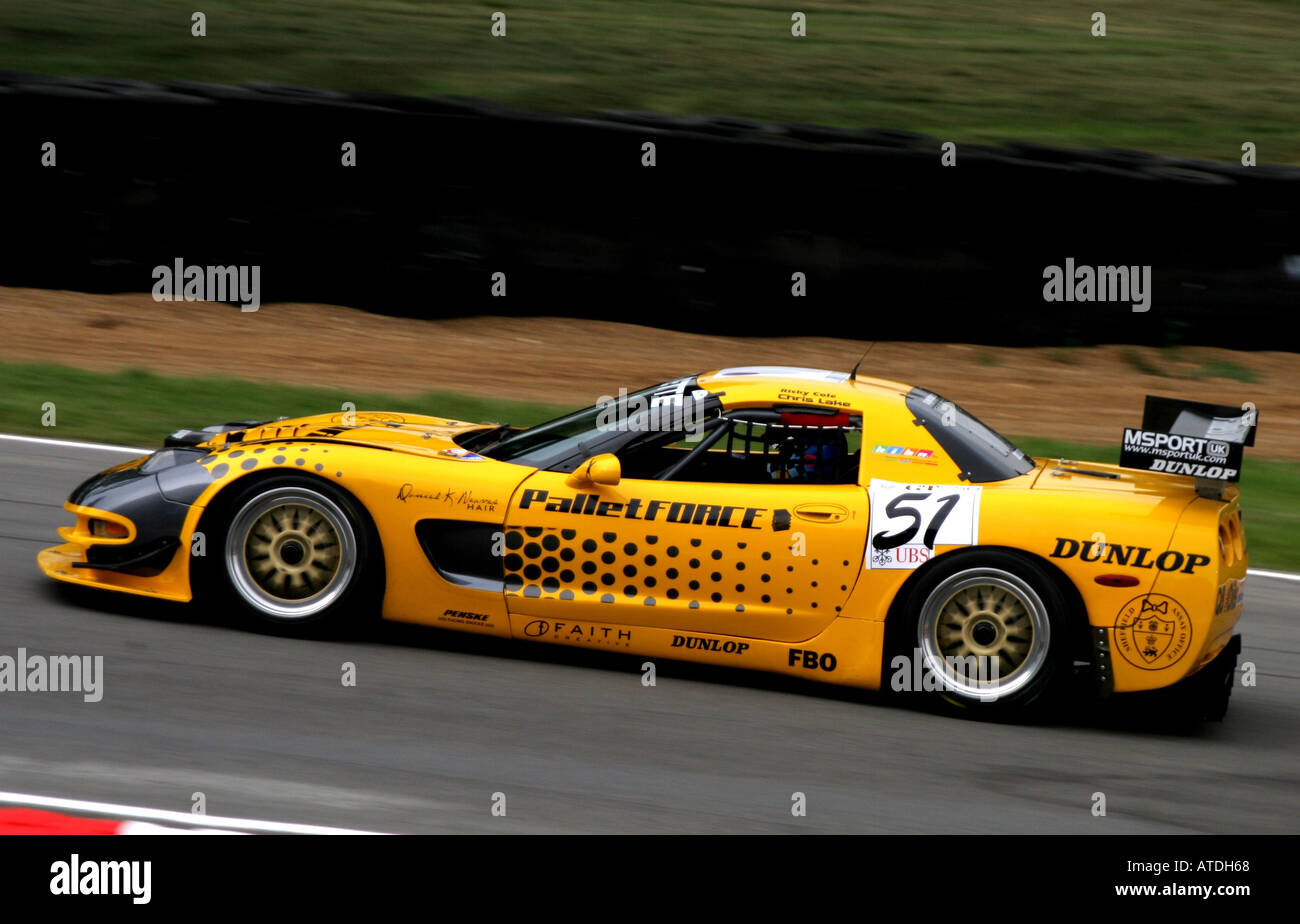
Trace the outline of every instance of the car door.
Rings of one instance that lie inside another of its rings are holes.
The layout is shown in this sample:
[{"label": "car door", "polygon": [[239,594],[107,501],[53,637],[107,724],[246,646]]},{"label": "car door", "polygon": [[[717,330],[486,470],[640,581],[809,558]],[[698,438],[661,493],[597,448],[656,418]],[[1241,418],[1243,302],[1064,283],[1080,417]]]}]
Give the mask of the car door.
[{"label": "car door", "polygon": [[[733,428],[724,447],[710,447],[710,462],[670,478],[623,477],[615,484],[596,484],[573,472],[537,471],[517,489],[505,514],[505,564],[507,605],[512,614],[790,641],[804,640],[820,632],[840,611],[860,572],[868,520],[867,493],[858,482],[856,456],[843,466],[847,483],[817,483],[818,479],[780,476],[764,453],[741,452]],[[763,481],[695,480],[708,470],[716,479],[772,475]],[[638,468],[625,451],[619,454],[625,468]],[[797,457],[791,468],[808,468]],[[758,425],[774,435],[770,423]]]}]

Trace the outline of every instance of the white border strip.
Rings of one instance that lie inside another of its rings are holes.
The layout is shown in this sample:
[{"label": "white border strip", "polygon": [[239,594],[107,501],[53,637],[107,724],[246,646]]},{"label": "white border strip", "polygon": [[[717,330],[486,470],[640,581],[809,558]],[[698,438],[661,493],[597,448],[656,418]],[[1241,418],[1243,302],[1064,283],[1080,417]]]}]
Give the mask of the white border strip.
[{"label": "white border strip", "polygon": [[1247,569],[1247,574],[1250,575],[1266,577],[1292,581],[1300,581],[1300,574],[1267,570],[1255,569]]},{"label": "white border strip", "polygon": [[16,435],[6,434],[0,434],[0,440],[7,440],[45,445],[65,446],[75,448],[127,452],[139,454],[147,454],[153,452],[153,449],[148,449],[108,444]]},{"label": "white border strip", "polygon": [[[147,454],[155,450],[107,444],[5,434],[0,434],[0,440],[9,440],[47,445],[60,445],[76,448],[93,449],[134,453],[141,454]],[[1248,569],[1247,574],[1251,575],[1295,581],[1300,581],[1300,574],[1267,570],[1253,569]]]},{"label": "white border strip", "polygon": [[382,835],[382,832],[216,816],[200,815],[184,812],[0,791],[0,803],[92,813],[169,822],[205,828],[222,828],[258,832],[289,834],[341,835]]}]

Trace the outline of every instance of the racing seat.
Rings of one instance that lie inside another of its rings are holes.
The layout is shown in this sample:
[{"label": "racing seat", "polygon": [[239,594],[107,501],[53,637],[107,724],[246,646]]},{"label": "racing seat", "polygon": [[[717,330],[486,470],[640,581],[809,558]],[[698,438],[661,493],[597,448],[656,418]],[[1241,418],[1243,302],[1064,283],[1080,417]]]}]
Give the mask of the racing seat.
[{"label": "racing seat", "polygon": [[794,480],[814,484],[833,484],[842,482],[846,464],[850,461],[847,437],[843,430],[836,428],[808,428],[799,430],[788,429],[771,451],[777,461],[770,466],[774,480]]}]

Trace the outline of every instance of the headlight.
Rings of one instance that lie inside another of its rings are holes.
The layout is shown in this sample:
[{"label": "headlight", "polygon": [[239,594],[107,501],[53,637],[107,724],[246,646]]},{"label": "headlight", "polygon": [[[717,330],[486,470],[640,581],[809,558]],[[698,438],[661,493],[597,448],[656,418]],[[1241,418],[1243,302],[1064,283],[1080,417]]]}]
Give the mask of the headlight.
[{"label": "headlight", "polygon": [[194,462],[206,454],[199,450],[171,448],[157,451],[150,455],[145,462],[139,466],[139,471],[143,474],[151,474],[188,462]]},{"label": "headlight", "polygon": [[102,538],[125,539],[129,534],[127,527],[120,523],[98,518],[92,518],[89,523],[90,532],[94,537]]}]

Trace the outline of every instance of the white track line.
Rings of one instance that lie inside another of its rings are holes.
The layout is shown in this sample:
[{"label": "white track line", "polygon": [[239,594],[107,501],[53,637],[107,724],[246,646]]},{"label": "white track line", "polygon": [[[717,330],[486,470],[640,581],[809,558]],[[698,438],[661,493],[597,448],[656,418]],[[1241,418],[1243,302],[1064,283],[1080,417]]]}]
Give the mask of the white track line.
[{"label": "white track line", "polygon": [[222,828],[284,834],[348,835],[380,835],[386,832],[381,832],[227,817],[200,815],[184,812],[9,792],[0,792],[0,804],[10,804],[116,816],[128,818],[156,820],[207,828]]},{"label": "white track line", "polygon": [[[10,440],[50,445],[62,445],[77,448],[95,449],[145,454],[154,450],[98,443],[72,441],[48,438],[33,437],[5,434],[0,434],[0,440]],[[1256,569],[1248,569],[1248,574],[1285,580],[1300,581],[1300,574]]]},{"label": "white track line", "polygon": [[1255,569],[1248,569],[1246,574],[1250,575],[1266,577],[1292,581],[1300,581],[1300,574],[1267,570]]},{"label": "white track line", "polygon": [[77,448],[125,452],[140,454],[146,454],[155,450],[91,442],[84,442],[58,439],[5,434],[0,434],[0,440],[7,440],[46,445],[58,445]]}]

